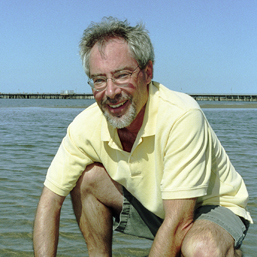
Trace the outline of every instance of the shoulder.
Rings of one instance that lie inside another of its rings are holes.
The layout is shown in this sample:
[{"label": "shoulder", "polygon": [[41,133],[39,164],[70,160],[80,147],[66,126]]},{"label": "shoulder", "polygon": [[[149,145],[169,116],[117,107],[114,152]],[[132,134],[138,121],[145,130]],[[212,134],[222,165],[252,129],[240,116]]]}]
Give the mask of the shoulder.
[{"label": "shoulder", "polygon": [[204,118],[202,111],[198,103],[190,96],[184,93],[178,92],[171,90],[164,86],[158,83],[154,82],[153,85],[157,88],[156,90],[159,97],[158,104],[158,119],[157,121],[158,127],[168,129],[168,127],[173,127],[176,122],[180,120],[185,118],[189,120],[188,115],[192,117],[196,115]]},{"label": "shoulder", "polygon": [[180,92],[174,91],[157,82],[153,82],[153,85],[158,88],[159,93],[160,103],[162,105],[168,106],[173,109],[181,110],[183,113],[183,111],[187,111],[191,109],[201,109],[196,101],[196,100],[187,94]]}]

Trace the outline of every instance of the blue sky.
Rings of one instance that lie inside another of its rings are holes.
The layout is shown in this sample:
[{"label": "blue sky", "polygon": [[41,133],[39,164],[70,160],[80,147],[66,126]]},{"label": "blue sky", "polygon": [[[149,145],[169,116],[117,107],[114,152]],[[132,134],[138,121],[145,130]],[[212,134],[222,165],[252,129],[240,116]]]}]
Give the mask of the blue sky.
[{"label": "blue sky", "polygon": [[100,21],[103,16],[113,16],[123,20],[127,19],[133,25],[142,21],[149,31],[155,49],[156,61],[154,69],[154,80],[163,84],[171,89],[188,93],[242,93],[257,94],[257,1],[251,0],[156,0],[149,1],[137,0],[37,0],[0,0],[0,92],[5,93],[59,93],[63,90],[73,90],[77,93],[91,93],[90,89],[87,83],[87,78],[83,71],[78,53],[78,44],[85,28],[93,21]]}]

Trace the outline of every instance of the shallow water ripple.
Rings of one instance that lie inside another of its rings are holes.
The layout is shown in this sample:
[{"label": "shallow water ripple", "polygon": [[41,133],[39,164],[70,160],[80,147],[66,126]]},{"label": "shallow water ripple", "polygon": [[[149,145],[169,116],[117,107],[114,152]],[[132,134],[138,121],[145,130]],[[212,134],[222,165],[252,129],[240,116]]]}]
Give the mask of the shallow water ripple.
[{"label": "shallow water ripple", "polygon": [[[32,243],[32,230],[34,217],[38,201],[47,169],[51,162],[65,133],[68,125],[83,108],[69,108],[71,107],[88,105],[85,100],[76,102],[76,100],[68,101],[31,101],[27,100],[17,101],[0,101],[0,136],[1,140],[0,155],[0,211],[1,215],[0,224],[0,256],[33,256]],[[257,221],[257,193],[256,189],[257,179],[257,137],[256,133],[257,121],[257,109],[203,109],[206,115],[221,141],[237,171],[244,177],[250,195],[248,208],[254,220]],[[64,203],[61,215],[60,234],[58,256],[88,256],[84,240],[79,230],[74,217],[69,196]],[[146,256],[151,246],[151,241],[144,239],[139,239],[115,232],[113,242],[113,256]],[[256,245],[257,239],[257,225],[253,224],[250,228],[243,245],[244,257],[254,257],[257,251]]]}]

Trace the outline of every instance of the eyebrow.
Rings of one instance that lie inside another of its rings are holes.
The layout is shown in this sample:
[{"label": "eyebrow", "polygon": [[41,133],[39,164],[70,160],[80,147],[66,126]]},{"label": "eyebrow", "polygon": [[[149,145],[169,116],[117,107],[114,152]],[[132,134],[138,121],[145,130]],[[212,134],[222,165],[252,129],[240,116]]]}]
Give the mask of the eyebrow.
[{"label": "eyebrow", "polygon": [[[119,72],[129,70],[127,71],[131,71],[133,69],[131,67],[125,66],[124,68],[118,69],[114,71],[111,72],[112,75]],[[90,77],[92,78],[97,77],[106,77],[106,74],[104,73],[100,73],[96,74],[92,74]]]}]

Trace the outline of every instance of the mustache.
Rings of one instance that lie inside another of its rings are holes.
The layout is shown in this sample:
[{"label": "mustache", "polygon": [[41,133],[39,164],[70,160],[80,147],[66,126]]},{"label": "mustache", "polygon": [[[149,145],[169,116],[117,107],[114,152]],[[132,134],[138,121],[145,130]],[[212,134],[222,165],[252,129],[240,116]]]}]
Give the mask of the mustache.
[{"label": "mustache", "polygon": [[128,95],[122,96],[124,95],[116,95],[114,99],[113,97],[113,99],[108,97],[104,98],[101,102],[102,105],[113,104],[114,104],[124,101],[128,100],[131,101],[132,97]]}]

